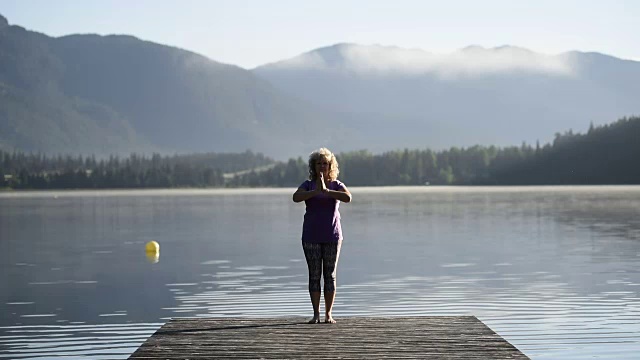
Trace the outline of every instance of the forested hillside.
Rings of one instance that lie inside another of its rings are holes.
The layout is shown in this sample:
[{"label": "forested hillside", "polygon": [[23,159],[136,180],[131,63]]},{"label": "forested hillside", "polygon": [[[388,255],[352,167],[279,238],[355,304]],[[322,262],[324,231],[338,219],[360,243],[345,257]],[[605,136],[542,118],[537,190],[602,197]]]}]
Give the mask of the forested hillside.
[{"label": "forested hillside", "polygon": [[123,155],[132,153],[163,154],[205,152],[239,152],[249,149],[258,152],[267,152],[282,159],[305,148],[307,141],[329,141],[340,134],[339,126],[327,126],[327,131],[321,134],[310,131],[313,124],[331,122],[335,118],[318,108],[283,94],[266,81],[249,71],[233,65],[223,64],[192,52],[123,35],[102,36],[89,34],[52,37],[13,25],[0,15],[0,150],[72,154]]},{"label": "forested hillside", "polygon": [[[542,145],[524,144],[510,147],[476,146],[465,148],[454,147],[441,151],[426,149],[409,149],[389,151],[381,154],[374,154],[366,150],[341,153],[337,155],[340,165],[340,179],[353,186],[416,185],[542,185],[565,184],[640,184],[640,117],[622,118],[614,123],[590,128],[586,134],[575,134],[570,131],[563,134],[557,133],[553,142]],[[279,164],[268,171],[248,174],[233,181],[232,186],[296,186],[306,177],[307,169],[306,159],[298,158]]]}]

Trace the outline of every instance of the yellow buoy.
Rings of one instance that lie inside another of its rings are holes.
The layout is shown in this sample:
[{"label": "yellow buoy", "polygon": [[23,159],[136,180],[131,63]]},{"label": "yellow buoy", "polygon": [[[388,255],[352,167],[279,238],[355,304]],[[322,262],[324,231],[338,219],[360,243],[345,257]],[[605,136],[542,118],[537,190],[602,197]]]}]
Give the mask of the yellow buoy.
[{"label": "yellow buoy", "polygon": [[157,263],[159,259],[159,244],[155,241],[149,241],[145,246],[145,250],[146,256],[149,262],[152,263]]},{"label": "yellow buoy", "polygon": [[146,244],[145,249],[147,253],[150,253],[159,252],[159,244],[155,241],[150,241]]},{"label": "yellow buoy", "polygon": [[157,263],[159,260],[159,252],[146,252],[146,257],[149,262],[153,264]]}]

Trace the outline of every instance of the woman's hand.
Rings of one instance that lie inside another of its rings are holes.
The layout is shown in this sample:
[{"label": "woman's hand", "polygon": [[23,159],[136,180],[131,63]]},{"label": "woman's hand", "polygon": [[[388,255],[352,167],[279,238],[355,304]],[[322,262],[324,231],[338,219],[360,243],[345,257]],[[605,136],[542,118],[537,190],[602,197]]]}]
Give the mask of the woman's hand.
[{"label": "woman's hand", "polygon": [[317,188],[320,192],[325,193],[328,191],[324,180],[324,176],[323,173],[319,173],[317,179]]}]

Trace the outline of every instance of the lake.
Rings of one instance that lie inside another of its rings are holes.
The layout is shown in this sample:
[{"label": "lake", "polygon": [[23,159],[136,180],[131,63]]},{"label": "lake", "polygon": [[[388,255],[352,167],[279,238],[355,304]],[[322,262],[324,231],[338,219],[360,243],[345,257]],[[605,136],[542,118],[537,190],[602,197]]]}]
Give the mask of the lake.
[{"label": "lake", "polygon": [[[174,317],[245,317],[312,316],[307,289],[307,272],[300,241],[304,204],[290,201],[294,189],[227,189],[223,190],[179,190],[10,192],[0,193],[0,358],[125,359],[165,322]],[[338,270],[338,287],[333,317],[352,316],[474,315],[532,359],[579,359],[594,358],[637,359],[640,352],[640,186],[521,187],[422,187],[352,188],[353,203],[341,205],[344,240]],[[145,244],[152,239],[160,244],[160,255],[156,264],[145,255]]]}]

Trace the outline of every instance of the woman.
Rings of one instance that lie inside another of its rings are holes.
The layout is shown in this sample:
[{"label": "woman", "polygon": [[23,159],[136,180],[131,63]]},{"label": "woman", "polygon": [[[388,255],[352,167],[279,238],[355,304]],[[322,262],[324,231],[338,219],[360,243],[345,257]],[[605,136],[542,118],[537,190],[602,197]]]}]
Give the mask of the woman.
[{"label": "woman", "polygon": [[308,323],[320,323],[320,303],[321,293],[320,282],[321,274],[324,278],[325,323],[336,323],[331,314],[335,297],[336,285],[336,271],[342,240],[339,207],[341,201],[347,203],[351,201],[351,194],[344,184],[336,179],[339,173],[338,163],[333,153],[324,147],[310,154],[308,163],[309,169],[309,180],[303,182],[293,195],[293,202],[305,201],[306,211],[304,218],[302,237],[302,244],[309,271],[309,290],[314,313],[313,317]]}]

